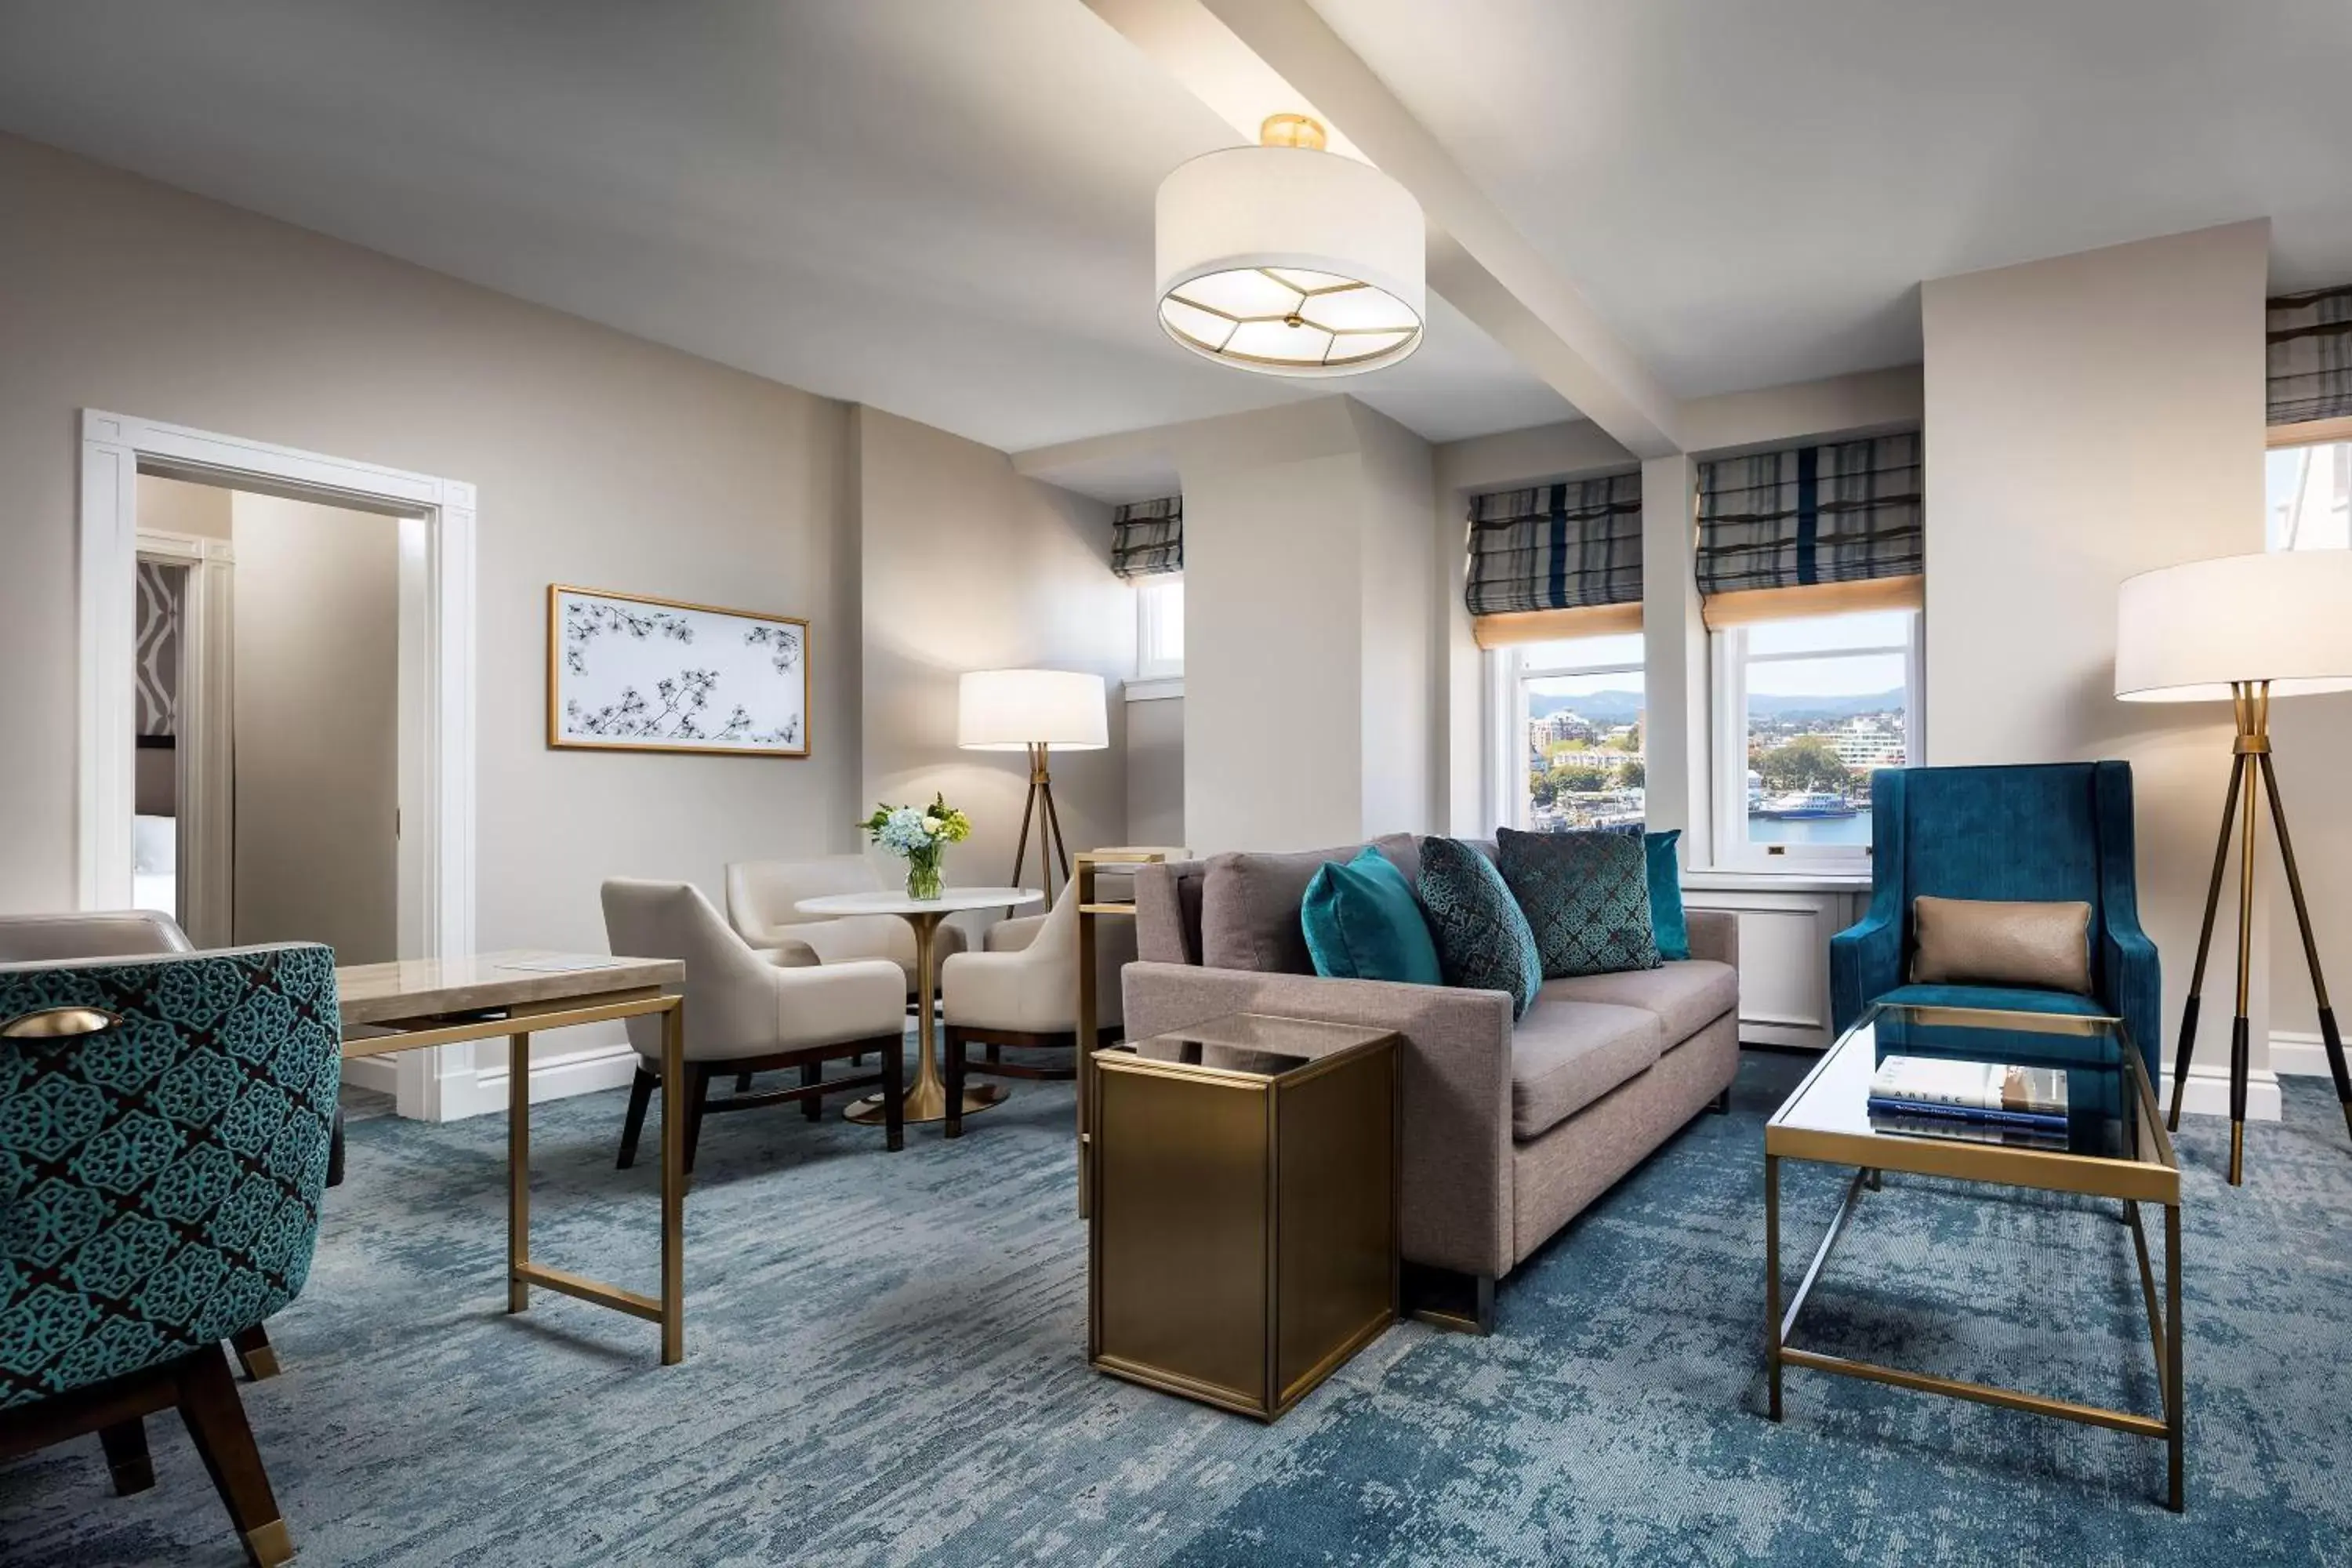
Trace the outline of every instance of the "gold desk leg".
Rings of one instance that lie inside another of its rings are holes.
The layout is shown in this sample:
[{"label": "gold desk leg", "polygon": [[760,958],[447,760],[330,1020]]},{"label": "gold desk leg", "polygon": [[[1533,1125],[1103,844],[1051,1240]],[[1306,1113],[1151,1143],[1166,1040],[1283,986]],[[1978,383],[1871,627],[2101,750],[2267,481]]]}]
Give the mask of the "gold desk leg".
[{"label": "gold desk leg", "polygon": [[662,1364],[675,1364],[683,1360],[683,1207],[685,1189],[685,1067],[683,1054],[683,999],[662,1014],[662,1136],[661,1301]]},{"label": "gold desk leg", "polygon": [[1767,1274],[1769,1417],[1775,1422],[1782,1419],[1781,1294],[1780,1244],[1779,1157],[1768,1153],[1765,1162],[1765,1185],[1767,1232]]},{"label": "gold desk leg", "polygon": [[530,1176],[529,1077],[530,1037],[527,1032],[509,1035],[509,1277],[508,1310],[511,1313],[525,1311],[529,1305],[529,1287],[523,1273],[529,1262]]},{"label": "gold desk leg", "polygon": [[2167,1287],[2166,1343],[2167,1366],[2163,1376],[2167,1390],[2168,1508],[2177,1512],[2185,1511],[2184,1470],[2185,1428],[2185,1384],[2183,1373],[2181,1210],[2178,1204],[2166,1205]]}]

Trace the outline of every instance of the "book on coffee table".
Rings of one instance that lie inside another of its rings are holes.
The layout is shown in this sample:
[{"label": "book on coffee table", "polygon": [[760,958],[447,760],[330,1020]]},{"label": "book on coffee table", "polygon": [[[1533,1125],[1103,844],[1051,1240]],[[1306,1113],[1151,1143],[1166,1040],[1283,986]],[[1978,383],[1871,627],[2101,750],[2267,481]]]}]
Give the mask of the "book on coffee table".
[{"label": "book on coffee table", "polygon": [[2067,1126],[2067,1079],[2063,1068],[1896,1055],[1881,1060],[1870,1082],[1867,1108],[1874,1121],[1883,1116],[1917,1123],[1916,1131],[1934,1131],[1951,1125],[2009,1129],[2025,1132],[2063,1135]]}]

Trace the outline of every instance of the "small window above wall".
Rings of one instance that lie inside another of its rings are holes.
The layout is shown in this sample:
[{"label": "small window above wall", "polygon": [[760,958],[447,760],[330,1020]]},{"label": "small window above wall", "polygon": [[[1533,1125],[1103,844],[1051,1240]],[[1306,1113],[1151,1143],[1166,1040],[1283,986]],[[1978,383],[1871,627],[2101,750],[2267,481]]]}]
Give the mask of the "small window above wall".
[{"label": "small window above wall", "polygon": [[1866,868],[1871,845],[1870,778],[1877,770],[1922,761],[1923,489],[1919,437],[1911,433],[1699,463],[1698,582],[1712,648],[1713,790],[1718,863],[1728,868],[1821,872]]},{"label": "small window above wall", "polygon": [[2270,448],[2266,464],[2266,549],[2275,552],[2352,547],[2352,285],[2271,299],[2268,302],[2268,415]]},{"label": "small window above wall", "polygon": [[1182,498],[1179,496],[1119,506],[1115,512],[1111,565],[1115,573],[1136,587],[1139,680],[1171,679],[1183,674],[1183,578]]}]

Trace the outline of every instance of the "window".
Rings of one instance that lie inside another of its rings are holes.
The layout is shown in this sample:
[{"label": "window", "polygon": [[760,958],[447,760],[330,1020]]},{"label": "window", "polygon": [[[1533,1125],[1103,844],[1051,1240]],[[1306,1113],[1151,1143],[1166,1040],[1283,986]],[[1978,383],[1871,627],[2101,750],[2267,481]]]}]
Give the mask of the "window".
[{"label": "window", "polygon": [[1510,799],[1508,823],[1524,830],[1553,832],[1638,823],[1643,819],[1645,783],[1643,726],[1644,706],[1643,639],[1638,632],[1522,645],[1507,650],[1511,710],[1503,742],[1511,753],[1507,775],[1523,781]]},{"label": "window", "polygon": [[1138,680],[1164,679],[1181,677],[1183,672],[1184,637],[1183,581],[1181,574],[1159,574],[1140,579],[1135,585],[1138,623]]},{"label": "window", "polygon": [[2274,551],[2352,548],[2352,439],[2273,448],[2266,455],[2267,549]]},{"label": "window", "polygon": [[1907,765],[1920,758],[1920,616],[1916,610],[1894,609],[1732,626],[1715,633],[1715,787],[1718,862],[1727,867],[1776,869],[1859,869],[1870,851],[1869,776],[1879,767]]}]

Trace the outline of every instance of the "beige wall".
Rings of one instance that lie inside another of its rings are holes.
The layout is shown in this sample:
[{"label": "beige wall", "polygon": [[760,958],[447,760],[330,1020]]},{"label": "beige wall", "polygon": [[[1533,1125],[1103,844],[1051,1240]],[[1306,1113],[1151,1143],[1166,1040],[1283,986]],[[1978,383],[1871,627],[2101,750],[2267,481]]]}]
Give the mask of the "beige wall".
[{"label": "beige wall", "polygon": [[1126,702],[1127,837],[1129,844],[1181,847],[1187,844],[1184,802],[1184,699],[1173,696]]},{"label": "beige wall", "polygon": [[235,804],[233,940],[240,943],[300,940],[327,942],[344,964],[384,962],[397,956],[397,816],[399,774],[399,522],[394,518],[240,492],[233,497],[236,580],[231,644]]},{"label": "beige wall", "polygon": [[[2186,988],[2231,750],[2225,707],[2117,703],[2112,693],[2116,587],[2128,574],[2185,561],[2262,549],[2266,222],[2253,222],[1929,282],[1924,286],[1926,466],[1934,500],[1927,539],[1927,759],[1937,765],[2125,757],[2134,763],[2142,916],[2164,959],[2166,1051]],[[2210,980],[2199,1059],[2209,1066],[2227,1060],[2229,1002],[2218,971]],[[2224,919],[2216,951],[2229,952],[2235,921]],[[2266,1026],[2255,1017],[2257,1066]]]},{"label": "beige wall", "polygon": [[142,474],[137,478],[135,500],[136,520],[141,530],[225,540],[232,539],[232,491],[221,487],[191,482],[152,474]]},{"label": "beige wall", "polygon": [[[604,947],[597,885],[614,874],[687,877],[718,896],[727,859],[846,848],[860,798],[855,518],[846,407],[13,138],[0,141],[0,290],[8,329],[0,394],[0,721],[15,749],[0,784],[0,910],[69,908],[74,895],[77,409],[95,407],[467,480],[478,487],[478,938],[485,946]],[[551,752],[544,746],[545,588],[565,581],[811,618],[814,755],[808,761]]]},{"label": "beige wall", "polygon": [[[974,837],[949,852],[945,870],[950,884],[1001,885],[1010,878],[1028,781],[1023,753],[960,752],[955,746],[959,678],[964,671],[1003,667],[1091,671],[1106,678],[1110,745],[1106,751],[1055,752],[1051,762],[1056,810],[1070,852],[1123,841],[1127,836],[1125,716],[1118,685],[1134,672],[1136,616],[1132,591],[1109,571],[1111,507],[1016,474],[1007,455],[914,422],[863,406],[854,411],[858,504],[863,527],[862,605],[863,786],[845,822],[868,813],[877,802],[919,803],[940,790],[974,819]],[[1041,882],[1034,842],[1024,882]]]}]

